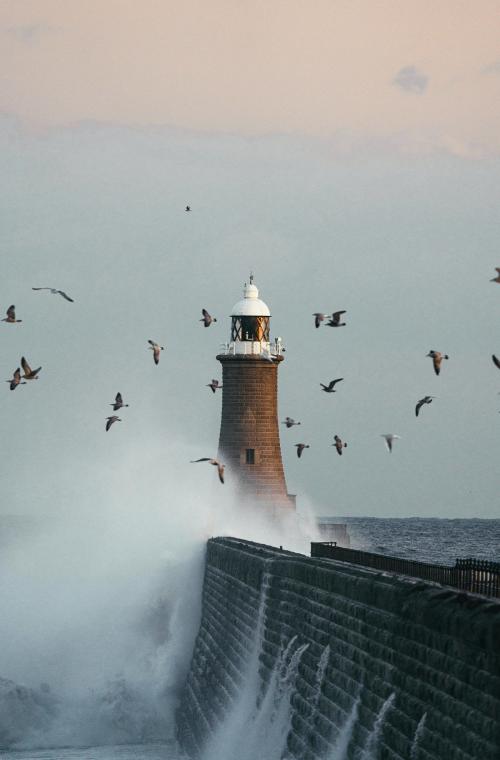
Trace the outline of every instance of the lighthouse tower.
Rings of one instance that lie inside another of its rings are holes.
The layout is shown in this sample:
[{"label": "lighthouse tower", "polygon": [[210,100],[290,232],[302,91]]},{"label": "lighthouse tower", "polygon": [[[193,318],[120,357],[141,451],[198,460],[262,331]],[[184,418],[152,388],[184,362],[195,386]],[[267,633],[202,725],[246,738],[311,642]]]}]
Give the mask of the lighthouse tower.
[{"label": "lighthouse tower", "polygon": [[278,367],[283,360],[281,338],[270,341],[270,312],[268,306],[260,299],[258,290],[251,275],[249,283],[244,286],[243,299],[237,302],[231,311],[231,330],[230,341],[224,345],[216,359],[222,363],[223,383],[222,412],[218,456],[225,464],[229,473],[237,478],[242,495],[249,501],[269,510],[274,515],[284,510],[295,509],[295,496],[288,495],[281,456],[277,411],[277,385]]}]

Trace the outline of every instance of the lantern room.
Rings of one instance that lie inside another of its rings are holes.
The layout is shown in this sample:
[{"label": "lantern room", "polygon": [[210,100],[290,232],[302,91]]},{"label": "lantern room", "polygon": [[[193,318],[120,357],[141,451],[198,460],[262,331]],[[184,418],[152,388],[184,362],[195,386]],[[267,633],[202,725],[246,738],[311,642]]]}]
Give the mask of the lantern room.
[{"label": "lantern room", "polygon": [[253,282],[253,278],[251,274],[249,283],[244,285],[243,299],[236,303],[231,312],[231,334],[228,349],[230,353],[241,354],[258,354],[270,351],[270,312],[268,307],[259,297],[259,291]]}]

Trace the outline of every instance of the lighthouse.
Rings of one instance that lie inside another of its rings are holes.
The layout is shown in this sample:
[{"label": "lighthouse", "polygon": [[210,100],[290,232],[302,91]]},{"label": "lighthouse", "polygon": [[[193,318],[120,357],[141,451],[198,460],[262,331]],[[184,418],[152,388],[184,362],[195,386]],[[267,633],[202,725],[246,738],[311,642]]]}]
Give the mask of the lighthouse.
[{"label": "lighthouse", "polygon": [[231,312],[231,330],[229,342],[225,343],[216,358],[222,364],[222,410],[218,458],[225,463],[228,473],[237,480],[238,487],[245,501],[267,510],[274,516],[286,511],[295,509],[295,496],[288,494],[281,455],[277,408],[278,368],[284,359],[281,338],[270,341],[270,309],[259,297],[259,292],[250,275],[249,283],[244,285],[243,298],[236,303]]}]

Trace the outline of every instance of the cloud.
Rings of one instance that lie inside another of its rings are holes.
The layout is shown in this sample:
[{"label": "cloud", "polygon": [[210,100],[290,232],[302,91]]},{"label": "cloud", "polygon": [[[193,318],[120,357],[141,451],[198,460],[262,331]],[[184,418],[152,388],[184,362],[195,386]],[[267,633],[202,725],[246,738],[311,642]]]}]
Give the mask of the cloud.
[{"label": "cloud", "polygon": [[393,84],[399,87],[406,92],[417,94],[422,94],[426,89],[430,78],[411,64],[400,69],[392,81]]},{"label": "cloud", "polygon": [[45,24],[34,23],[32,24],[27,24],[11,26],[4,29],[4,34],[9,37],[13,38],[20,42],[27,43],[31,43],[40,38],[41,36],[51,32],[56,28]]}]

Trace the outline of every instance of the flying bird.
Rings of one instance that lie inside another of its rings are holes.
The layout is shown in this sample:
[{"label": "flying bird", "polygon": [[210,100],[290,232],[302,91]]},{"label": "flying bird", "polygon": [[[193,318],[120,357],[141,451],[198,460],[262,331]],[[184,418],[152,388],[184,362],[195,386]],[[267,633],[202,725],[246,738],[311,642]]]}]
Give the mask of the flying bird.
[{"label": "flying bird", "polygon": [[493,282],[500,283],[500,267],[495,267],[496,271],[497,271],[497,275],[496,277],[491,279],[490,281]]},{"label": "flying bird", "polygon": [[500,369],[500,359],[499,359],[494,355],[492,355],[492,360],[496,367]]},{"label": "flying bird", "polygon": [[186,205],[185,210],[186,212],[190,212],[191,211],[191,207],[188,205]]},{"label": "flying bird", "polygon": [[155,365],[158,365],[160,358],[160,351],[165,349],[163,348],[165,347],[158,345],[155,341],[151,340],[148,340],[149,345],[150,343],[150,348],[153,352],[153,357]]},{"label": "flying bird", "polygon": [[400,436],[392,433],[387,433],[385,434],[381,434],[381,435],[385,440],[386,445],[390,453],[391,452],[392,452],[393,441],[396,439],[400,439]]},{"label": "flying bird", "polygon": [[330,318],[330,315],[329,315],[322,313],[312,313],[315,318],[315,328],[319,328],[322,321],[326,318]]},{"label": "flying bird", "polygon": [[24,371],[23,378],[27,380],[34,380],[39,378],[37,376],[40,371],[42,367],[32,370],[29,365],[24,356],[21,359],[21,364]]},{"label": "flying bird", "polygon": [[7,316],[0,321],[4,321],[8,323],[17,323],[22,322],[22,320],[16,319],[15,312],[15,305],[10,305],[6,312]]},{"label": "flying bird", "polygon": [[116,411],[124,407],[128,407],[130,405],[128,404],[124,404],[123,401],[122,396],[120,392],[118,392],[115,398],[115,402],[109,405],[112,405],[114,411]]},{"label": "flying bird", "polygon": [[50,291],[51,294],[58,294],[64,298],[66,300],[73,303],[75,301],[71,297],[67,295],[64,291],[50,287],[32,287],[32,290],[38,291],[45,290]]},{"label": "flying bird", "polygon": [[320,383],[320,385],[323,391],[329,393],[336,392],[336,389],[334,388],[335,384],[343,380],[343,378],[339,378],[334,380],[333,380],[327,385]]},{"label": "flying bird", "polygon": [[12,391],[16,389],[18,385],[22,384],[26,384],[26,382],[25,381],[21,381],[21,375],[20,368],[17,368],[13,374],[13,378],[10,380],[5,381],[9,384],[11,392]]},{"label": "flying bird", "polygon": [[212,379],[211,383],[207,384],[208,385],[206,386],[211,388],[214,395],[217,389],[222,389],[223,387],[224,386],[220,385],[218,380],[216,379]]},{"label": "flying bird", "polygon": [[294,445],[297,447],[297,456],[300,458],[302,454],[303,450],[310,447],[308,444],[300,443]]},{"label": "flying bird", "polygon": [[202,318],[198,321],[200,321],[204,323],[204,327],[209,327],[212,322],[216,322],[217,320],[216,318],[211,316],[206,309],[202,308]]},{"label": "flying bird", "polygon": [[438,351],[432,350],[425,356],[427,357],[431,357],[433,361],[433,365],[436,376],[440,374],[441,366],[443,359],[448,360],[449,356]]},{"label": "flying bird", "polygon": [[117,415],[113,415],[106,418],[107,419],[106,426],[106,431],[110,431],[109,430],[114,423],[118,421],[122,421]]},{"label": "flying bird", "polygon": [[340,311],[333,312],[330,319],[326,324],[326,326],[336,327],[345,326],[346,323],[340,321],[342,315],[346,313],[346,310],[338,310]]},{"label": "flying bird", "polygon": [[416,405],[415,409],[415,413],[417,417],[418,417],[421,407],[425,404],[430,404],[435,397],[431,396],[426,396],[421,399],[420,399]]},{"label": "flying bird", "polygon": [[342,456],[342,448],[347,447],[347,443],[343,442],[339,436],[335,434],[334,438],[334,442],[332,445],[336,447],[337,453]]},{"label": "flying bird", "polygon": [[216,459],[204,457],[196,460],[191,460],[191,463],[208,462],[212,465],[217,467],[219,479],[222,484],[224,484],[224,473],[225,465],[221,463]]},{"label": "flying bird", "polygon": [[287,428],[291,428],[295,425],[299,425],[302,423],[300,422],[296,422],[293,418],[289,417],[286,417],[282,424],[285,424]]}]

